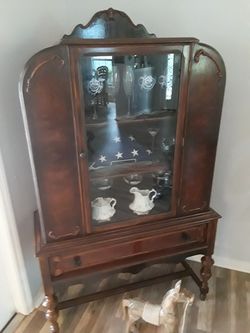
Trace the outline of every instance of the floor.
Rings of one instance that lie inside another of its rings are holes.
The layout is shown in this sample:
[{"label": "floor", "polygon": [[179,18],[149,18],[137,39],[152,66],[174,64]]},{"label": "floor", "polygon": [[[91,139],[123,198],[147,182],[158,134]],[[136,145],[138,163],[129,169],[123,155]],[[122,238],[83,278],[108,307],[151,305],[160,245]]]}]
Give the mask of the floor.
[{"label": "floor", "polygon": [[[185,333],[250,333],[250,274],[214,267],[213,270],[213,276],[210,281],[210,294],[205,302],[200,301],[198,290],[191,278],[184,278],[182,282],[183,286],[195,294],[196,299],[189,312],[188,325]],[[120,306],[121,300],[125,295],[119,295],[97,301],[76,307],[61,311],[59,321],[61,329],[60,333],[125,333],[125,324],[121,317]],[[39,309],[28,316],[24,318],[16,329],[11,332],[8,328],[4,333],[49,333],[48,325],[45,321],[43,312]],[[166,283],[130,292],[128,296],[134,296],[149,300],[154,303],[159,303],[166,290],[172,286],[174,282],[166,282]],[[119,280],[134,279],[135,277],[127,274],[114,275],[111,279],[103,279],[96,289],[101,289],[110,284],[114,284]],[[140,328],[140,333],[164,333],[163,329],[152,326],[148,324],[142,324]],[[83,284],[78,284],[69,288],[64,296],[79,294],[83,288]],[[174,270],[173,266],[156,265],[151,269],[150,273],[164,270]],[[137,274],[135,278],[148,275],[147,269]],[[192,263],[195,270],[199,270],[199,263]]]}]

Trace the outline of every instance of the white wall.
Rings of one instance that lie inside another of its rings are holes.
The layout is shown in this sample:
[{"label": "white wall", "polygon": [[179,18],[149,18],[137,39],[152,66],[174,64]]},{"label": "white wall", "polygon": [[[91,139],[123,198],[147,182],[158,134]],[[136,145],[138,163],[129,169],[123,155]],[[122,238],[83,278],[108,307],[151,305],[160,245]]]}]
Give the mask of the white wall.
[{"label": "white wall", "polygon": [[0,150],[0,219],[1,223],[0,242],[0,264],[1,270],[0,279],[1,291],[0,314],[0,329],[10,318],[15,312],[20,312],[27,315],[34,307],[34,298],[31,293],[32,285],[28,280],[26,266],[25,268],[23,252],[21,249],[20,238],[18,234],[16,221],[14,213],[5,171],[2,158],[1,149]]},{"label": "white wall", "polygon": [[[0,262],[1,272],[0,276],[1,294],[1,300],[5,300],[1,302],[0,303],[0,332],[6,324],[13,315],[14,315],[15,311],[15,306],[13,296],[11,291],[11,287],[7,272],[7,269],[5,260],[6,250],[3,245],[4,240],[2,236],[3,236],[2,230],[1,229],[0,238]],[[3,211],[1,205],[1,198],[0,201],[0,218],[2,222],[3,215]]]},{"label": "white wall", "polygon": [[33,256],[33,236],[32,213],[35,207],[34,194],[18,98],[17,85],[19,75],[27,59],[37,51],[58,41],[64,33],[69,33],[78,22],[86,23],[95,11],[111,7],[126,11],[135,23],[143,23],[150,32],[154,32],[159,36],[194,36],[218,49],[223,56],[227,69],[227,83],[216,165],[212,201],[212,206],[223,215],[219,228],[216,246],[216,254],[221,262],[227,265],[234,265],[250,271],[250,255],[248,239],[250,232],[250,225],[248,216],[250,197],[250,179],[249,175],[250,157],[250,133],[249,129],[250,117],[248,98],[250,87],[250,46],[249,42],[250,30],[250,2],[246,0],[231,1],[227,0],[219,0],[202,1],[198,0],[180,1],[160,0],[156,1],[134,0],[116,0],[112,1],[82,0],[71,1],[67,0],[22,0],[0,0],[0,32],[1,36],[0,69],[0,141],[16,218],[30,283],[32,295],[35,295],[40,284],[39,271]]}]

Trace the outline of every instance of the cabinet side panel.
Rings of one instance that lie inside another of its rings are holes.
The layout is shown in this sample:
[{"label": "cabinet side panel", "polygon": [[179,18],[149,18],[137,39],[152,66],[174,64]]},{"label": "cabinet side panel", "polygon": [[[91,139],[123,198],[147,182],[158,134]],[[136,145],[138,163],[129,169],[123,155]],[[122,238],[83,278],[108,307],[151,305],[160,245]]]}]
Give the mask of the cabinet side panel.
[{"label": "cabinet side panel", "polygon": [[29,62],[27,66],[23,81],[23,93],[33,157],[40,204],[40,214],[43,221],[47,241],[55,241],[67,237],[75,237],[82,233],[82,223],[79,186],[74,127],[71,99],[70,70],[69,68],[68,51],[66,46],[57,46],[42,51],[33,57]]},{"label": "cabinet side panel", "polygon": [[222,59],[216,50],[204,44],[197,44],[194,48],[190,77],[185,130],[182,172],[181,193],[179,209],[179,215],[187,214],[204,211],[208,209],[209,205],[213,174],[216,150],[225,84],[225,67]]}]

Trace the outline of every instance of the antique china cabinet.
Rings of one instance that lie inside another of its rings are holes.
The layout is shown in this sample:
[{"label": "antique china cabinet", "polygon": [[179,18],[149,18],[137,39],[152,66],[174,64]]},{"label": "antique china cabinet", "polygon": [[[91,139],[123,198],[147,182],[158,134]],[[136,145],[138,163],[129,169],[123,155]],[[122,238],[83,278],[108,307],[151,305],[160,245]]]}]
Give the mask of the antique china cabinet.
[{"label": "antique china cabinet", "polygon": [[[67,307],[165,280],[170,277],[191,275],[199,286],[202,300],[206,297],[211,270],[217,220],[220,216],[209,206],[216,149],[225,83],[225,69],[223,61],[217,51],[193,38],[156,38],[154,34],[149,34],[142,25],[134,25],[127,15],[122,12],[111,9],[97,13],[86,26],[77,25],[71,34],[63,37],[60,44],[43,50],[32,57],[27,64],[22,81],[21,93],[28,139],[36,189],[38,210],[35,214],[36,251],[39,258],[44,283],[46,316],[50,323],[51,332],[60,332],[57,320],[59,310]],[[75,279],[84,279],[94,274],[129,271],[133,275],[147,264],[166,261],[182,262],[183,270],[124,285],[61,301],[56,294],[56,286],[60,284],[66,286]],[[203,254],[200,278],[192,270],[184,259],[195,254]]]}]

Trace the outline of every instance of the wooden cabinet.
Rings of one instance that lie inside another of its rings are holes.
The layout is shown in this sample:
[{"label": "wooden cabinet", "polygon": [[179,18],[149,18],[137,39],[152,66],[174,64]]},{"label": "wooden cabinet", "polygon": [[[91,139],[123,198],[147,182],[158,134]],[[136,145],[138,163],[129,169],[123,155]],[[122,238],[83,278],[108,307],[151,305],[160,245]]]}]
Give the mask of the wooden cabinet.
[{"label": "wooden cabinet", "polygon": [[[58,282],[79,277],[104,271],[132,270],[139,266],[162,260],[183,262],[184,269],[180,275],[191,274],[200,288],[203,300],[208,292],[208,280],[211,275],[212,258],[218,215],[209,205],[220,119],[225,83],[225,69],[223,61],[217,51],[193,38],[157,38],[141,25],[135,26],[125,13],[110,9],[96,14],[87,26],[78,25],[69,36],[64,36],[60,44],[37,53],[27,63],[22,82],[22,100],[26,113],[25,121],[37,196],[38,210],[35,214],[35,222],[37,255],[40,261],[46,296],[47,317],[51,324],[51,332],[58,332],[57,309],[134,287],[115,288],[102,294],[56,303],[55,287]],[[200,279],[193,273],[184,258],[196,254],[203,254]]]}]

